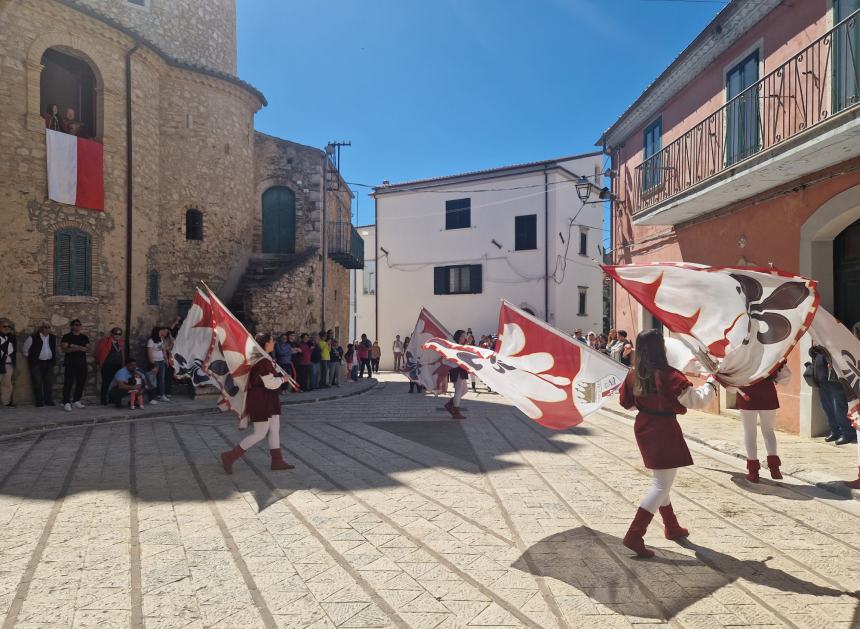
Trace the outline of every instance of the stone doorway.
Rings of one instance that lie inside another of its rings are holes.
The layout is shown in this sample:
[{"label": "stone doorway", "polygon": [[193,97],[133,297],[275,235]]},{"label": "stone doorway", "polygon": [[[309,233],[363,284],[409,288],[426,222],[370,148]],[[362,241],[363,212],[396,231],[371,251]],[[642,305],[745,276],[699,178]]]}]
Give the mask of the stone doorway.
[{"label": "stone doorway", "polygon": [[852,224],[838,235],[834,241],[834,314],[849,330],[855,324],[860,322],[860,219]]}]

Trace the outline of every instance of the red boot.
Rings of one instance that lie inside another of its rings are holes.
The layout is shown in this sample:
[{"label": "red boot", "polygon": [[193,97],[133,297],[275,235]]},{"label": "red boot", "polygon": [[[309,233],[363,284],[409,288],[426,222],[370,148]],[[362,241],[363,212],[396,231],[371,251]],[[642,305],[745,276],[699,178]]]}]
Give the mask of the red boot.
[{"label": "red boot", "polygon": [[271,463],[271,470],[287,470],[296,468],[295,466],[284,461],[282,454],[282,450],[279,448],[275,449],[270,449]]},{"label": "red boot", "polygon": [[659,507],[659,511],[662,517],[664,525],[664,532],[666,539],[673,540],[689,536],[689,530],[680,526],[674,513],[672,505],[668,505]]},{"label": "red boot", "polygon": [[783,477],[780,471],[781,459],[776,455],[767,455],[767,465],[770,471],[771,479],[782,479]]},{"label": "red boot", "polygon": [[237,444],[232,450],[222,453],[221,456],[222,464],[224,469],[227,474],[232,474],[232,465],[240,458],[244,455],[245,451]]},{"label": "red boot", "polygon": [[856,480],[852,481],[845,481],[844,484],[848,487],[852,489],[856,489],[860,490],[860,471],[858,471],[858,477]]},{"label": "red boot", "polygon": [[466,418],[461,412],[459,407],[452,407],[451,414],[453,419],[464,419]]},{"label": "red boot", "polygon": [[639,557],[646,558],[654,557],[654,552],[646,548],[644,542],[644,536],[648,526],[653,518],[653,514],[640,507],[637,511],[633,521],[630,526],[623,540],[623,544],[628,548],[634,551]]},{"label": "red boot", "polygon": [[444,405],[444,409],[448,412],[453,415],[454,411],[453,410],[454,406],[453,405],[453,401],[452,399],[447,401]]},{"label": "red boot", "polygon": [[747,460],[747,466],[748,472],[746,476],[746,479],[754,483],[759,483],[759,471],[761,467],[759,460]]}]

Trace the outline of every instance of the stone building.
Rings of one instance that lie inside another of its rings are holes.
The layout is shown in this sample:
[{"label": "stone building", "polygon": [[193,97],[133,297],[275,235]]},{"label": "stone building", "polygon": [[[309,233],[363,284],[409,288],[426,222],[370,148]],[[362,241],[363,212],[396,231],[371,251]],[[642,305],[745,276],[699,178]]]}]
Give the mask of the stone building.
[{"label": "stone building", "polygon": [[[0,315],[14,320],[18,334],[30,333],[39,320],[49,319],[58,334],[66,332],[69,319],[80,318],[94,342],[115,325],[128,333],[132,355],[142,355],[142,342],[153,325],[168,323],[188,309],[195,285],[204,281],[258,330],[338,328],[348,326],[348,270],[362,263],[350,221],[350,191],[325,152],[258,133],[254,129],[254,113],[267,104],[262,93],[236,76],[235,0],[0,0],[0,105],[7,120],[0,131],[0,211],[3,233]],[[89,136],[104,146],[104,211],[95,211],[48,200],[44,111],[48,102],[75,109]],[[17,401],[30,399],[29,380],[21,362],[16,387]]]}]

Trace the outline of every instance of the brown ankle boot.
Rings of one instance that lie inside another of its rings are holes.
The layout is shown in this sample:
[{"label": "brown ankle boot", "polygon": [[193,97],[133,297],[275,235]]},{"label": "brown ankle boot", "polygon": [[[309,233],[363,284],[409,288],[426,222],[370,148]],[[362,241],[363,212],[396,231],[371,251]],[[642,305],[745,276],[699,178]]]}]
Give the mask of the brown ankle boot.
[{"label": "brown ankle boot", "polygon": [[637,556],[644,558],[649,558],[654,556],[654,552],[644,546],[644,536],[653,517],[653,514],[640,507],[637,511],[633,521],[630,526],[623,540],[623,544],[628,548],[636,552]]},{"label": "brown ankle boot", "polygon": [[222,464],[224,469],[227,474],[232,474],[232,465],[246,452],[237,444],[232,450],[222,453],[221,456]]},{"label": "brown ankle boot", "polygon": [[664,534],[666,539],[673,540],[689,536],[689,530],[680,526],[674,512],[671,504],[659,507],[659,511],[662,517],[664,525]]},{"label": "brown ankle boot", "polygon": [[759,471],[761,467],[759,460],[747,460],[747,466],[748,472],[745,478],[751,482],[758,483],[759,481]]},{"label": "brown ankle boot", "polygon": [[453,408],[454,408],[453,404],[453,400],[448,400],[444,405],[445,410],[451,414],[453,415]]},{"label": "brown ankle boot", "polygon": [[767,465],[770,471],[771,478],[776,479],[782,479],[783,477],[780,471],[781,461],[778,455],[767,455]]},{"label": "brown ankle boot", "polygon": [[296,468],[295,466],[284,461],[282,454],[282,450],[279,448],[275,449],[270,449],[271,463],[271,470],[287,470]]},{"label": "brown ankle boot", "polygon": [[858,478],[852,481],[845,481],[844,484],[848,487],[852,489],[856,489],[860,490],[860,470],[858,470]]}]

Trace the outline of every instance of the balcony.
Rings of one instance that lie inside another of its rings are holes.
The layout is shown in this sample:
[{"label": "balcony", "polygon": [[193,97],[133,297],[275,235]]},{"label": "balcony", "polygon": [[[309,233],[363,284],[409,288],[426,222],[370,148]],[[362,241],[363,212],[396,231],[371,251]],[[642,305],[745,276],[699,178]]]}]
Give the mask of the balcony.
[{"label": "balcony", "polygon": [[637,167],[628,194],[634,224],[671,225],[687,221],[860,155],[860,27],[860,14],[858,10],[780,66],[746,89]]},{"label": "balcony", "polygon": [[364,241],[350,222],[329,222],[328,227],[328,254],[331,259],[348,269],[364,269]]}]

